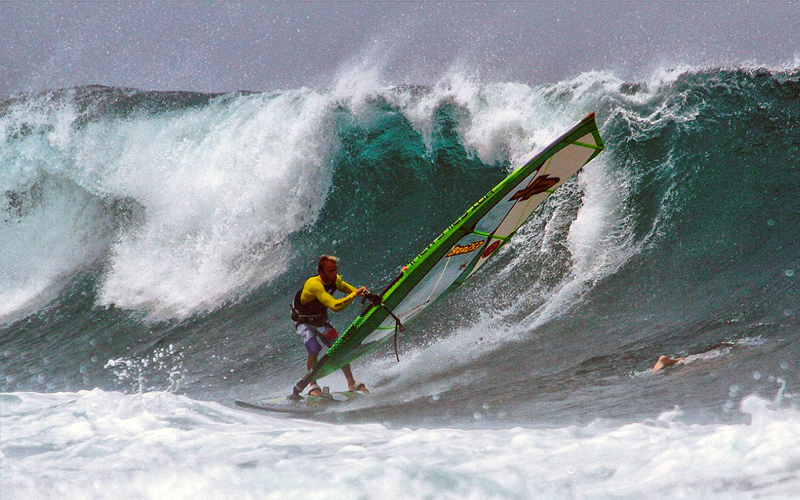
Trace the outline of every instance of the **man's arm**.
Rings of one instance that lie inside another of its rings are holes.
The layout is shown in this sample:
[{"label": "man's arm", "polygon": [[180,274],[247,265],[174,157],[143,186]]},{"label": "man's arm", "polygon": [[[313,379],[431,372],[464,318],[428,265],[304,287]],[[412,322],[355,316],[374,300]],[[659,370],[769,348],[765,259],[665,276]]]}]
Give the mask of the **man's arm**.
[{"label": "man's arm", "polygon": [[[342,281],[340,277],[337,277],[337,289],[349,294],[341,299],[336,299],[325,290],[321,280],[314,280],[307,284],[307,290],[312,293],[317,300],[330,309],[335,312],[339,312],[348,306],[358,295],[358,290]],[[345,289],[340,288],[340,283],[349,287]]]},{"label": "man's arm", "polygon": [[342,280],[341,276],[337,275],[337,288],[338,290],[349,294],[355,292],[357,296],[365,296],[368,292],[367,286],[362,286],[356,289],[356,288]]},{"label": "man's arm", "polygon": [[357,290],[357,289],[343,280],[340,275],[337,275],[337,279],[336,284],[338,290],[344,293],[349,294]]}]

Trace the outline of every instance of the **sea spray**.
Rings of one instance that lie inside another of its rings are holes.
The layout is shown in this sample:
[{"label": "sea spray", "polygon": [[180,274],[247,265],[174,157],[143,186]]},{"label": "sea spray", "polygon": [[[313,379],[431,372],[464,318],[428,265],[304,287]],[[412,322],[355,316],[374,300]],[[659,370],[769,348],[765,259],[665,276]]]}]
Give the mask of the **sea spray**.
[{"label": "sea spray", "polygon": [[178,391],[183,374],[183,354],[176,349],[173,344],[155,348],[150,356],[124,357],[108,360],[104,367],[113,371],[123,392],[143,394],[144,392],[161,391],[172,393]]}]

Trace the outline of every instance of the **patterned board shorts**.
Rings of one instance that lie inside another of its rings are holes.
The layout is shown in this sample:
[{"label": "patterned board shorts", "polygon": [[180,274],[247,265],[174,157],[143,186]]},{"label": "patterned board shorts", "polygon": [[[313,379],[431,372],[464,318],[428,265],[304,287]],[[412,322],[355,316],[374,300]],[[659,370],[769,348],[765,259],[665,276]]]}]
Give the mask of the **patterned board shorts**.
[{"label": "patterned board shorts", "polygon": [[330,347],[338,337],[338,334],[331,324],[327,323],[322,326],[316,326],[305,323],[298,323],[296,326],[296,332],[305,346],[309,355],[313,355],[319,353],[322,348],[319,342],[321,340],[326,347]]}]

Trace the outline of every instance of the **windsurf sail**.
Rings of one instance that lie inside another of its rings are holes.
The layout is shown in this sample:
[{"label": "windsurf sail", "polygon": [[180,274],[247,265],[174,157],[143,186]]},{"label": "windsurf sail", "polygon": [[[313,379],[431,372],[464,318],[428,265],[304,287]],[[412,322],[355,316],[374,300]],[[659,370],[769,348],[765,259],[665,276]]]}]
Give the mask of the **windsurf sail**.
[{"label": "windsurf sail", "polygon": [[294,394],[299,394],[311,380],[330,374],[395,337],[397,322],[407,323],[436,301],[459,286],[480,269],[511,237],[546,198],[605,148],[592,112],[524,165],[515,171],[478,201],[418,255],[384,291],[378,301],[356,318],[316,365],[295,387]]}]

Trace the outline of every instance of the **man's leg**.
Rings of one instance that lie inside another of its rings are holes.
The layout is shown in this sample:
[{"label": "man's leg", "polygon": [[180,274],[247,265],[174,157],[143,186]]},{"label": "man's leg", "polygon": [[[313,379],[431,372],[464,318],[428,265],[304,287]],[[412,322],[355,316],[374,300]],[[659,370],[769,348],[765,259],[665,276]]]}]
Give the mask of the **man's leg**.
[{"label": "man's leg", "polygon": [[[310,371],[316,365],[318,356],[318,352],[310,353],[307,357],[306,368]],[[321,388],[320,390],[318,386],[317,387],[313,387],[309,390],[308,394],[312,396],[321,396],[322,394]],[[312,380],[308,385],[312,386],[316,385],[316,380]]]},{"label": "man's leg", "polygon": [[309,371],[316,365],[317,361],[318,353],[308,354],[307,359],[306,366]]},{"label": "man's leg", "polygon": [[347,381],[349,390],[352,390],[356,382],[352,373],[350,365],[349,364],[342,367],[342,371]]}]

